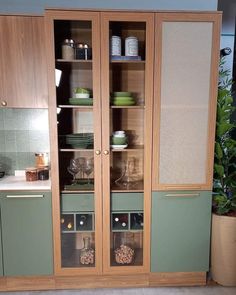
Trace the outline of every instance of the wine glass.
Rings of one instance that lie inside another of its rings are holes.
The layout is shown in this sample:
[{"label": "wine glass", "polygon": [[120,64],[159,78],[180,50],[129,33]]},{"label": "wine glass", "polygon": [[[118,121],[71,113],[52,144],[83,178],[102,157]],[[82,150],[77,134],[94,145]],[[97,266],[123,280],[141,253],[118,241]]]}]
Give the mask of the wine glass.
[{"label": "wine glass", "polygon": [[81,178],[81,179],[85,177],[83,177],[84,175],[84,170],[85,162],[86,158],[84,157],[79,157],[76,159],[79,169],[79,174],[80,172],[79,178]]},{"label": "wine glass", "polygon": [[84,172],[87,176],[87,180],[88,182],[86,183],[90,184],[90,182],[89,175],[93,172],[94,168],[94,159],[92,158],[89,158],[85,159],[84,167],[83,170]]},{"label": "wine glass", "polygon": [[77,159],[71,159],[70,162],[70,164],[67,168],[68,172],[73,176],[73,183],[75,183],[75,179],[76,175],[80,170],[80,167],[79,167]]}]

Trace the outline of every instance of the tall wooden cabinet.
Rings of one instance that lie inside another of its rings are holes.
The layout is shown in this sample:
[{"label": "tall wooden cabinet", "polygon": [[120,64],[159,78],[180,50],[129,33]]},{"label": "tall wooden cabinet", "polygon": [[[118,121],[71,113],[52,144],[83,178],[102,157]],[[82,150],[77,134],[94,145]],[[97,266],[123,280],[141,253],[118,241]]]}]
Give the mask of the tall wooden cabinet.
[{"label": "tall wooden cabinet", "polygon": [[[174,282],[176,272],[192,272],[192,282],[204,284],[207,270],[210,220],[210,194],[201,190],[210,191],[211,187],[214,141],[214,128],[218,65],[220,13],[182,13],[110,11],[102,12],[95,11],[49,10],[45,14],[48,66],[53,209],[55,275],[85,275],[93,287],[92,275],[105,278],[127,283],[129,275],[131,286],[137,279],[142,286]],[[125,57],[125,41],[127,37],[136,37],[138,41],[138,56],[130,58]],[[189,231],[187,240],[193,236],[192,230],[203,230],[199,237],[205,241],[192,243],[188,252],[188,243],[182,243],[185,227]],[[121,56],[111,56],[111,36],[121,37]],[[128,141],[118,146],[114,142],[113,135],[115,131],[125,131]],[[171,245],[178,245],[181,254],[174,266],[175,253],[171,253],[169,259],[165,259],[166,249],[173,251]],[[68,48],[74,56],[67,58],[63,55],[64,45],[68,46],[68,40],[75,40],[76,48]],[[203,248],[204,256],[199,264],[192,264],[195,249],[200,253]],[[55,86],[55,68],[62,72],[59,86]],[[178,276],[178,284],[190,283],[188,275]],[[199,215],[190,216],[195,207],[202,214],[201,223],[196,223]],[[89,90],[89,98],[81,98],[81,88]],[[179,267],[179,259],[189,259],[186,263]],[[190,212],[182,219],[184,208]],[[172,194],[173,204],[165,197]],[[179,224],[176,233],[174,223]]]},{"label": "tall wooden cabinet", "polygon": [[0,66],[1,70],[0,89],[0,107],[19,108],[48,108],[48,90],[46,73],[47,69],[44,42],[45,35],[44,28],[44,17],[18,16],[0,16],[0,24],[1,28],[0,37],[1,46],[0,51]]},{"label": "tall wooden cabinet", "polygon": [[[93,12],[78,12],[48,11],[46,15],[50,43],[48,44],[50,59],[49,75],[51,79],[50,86],[50,114],[52,153],[51,152],[52,168],[60,173],[52,173],[54,206],[55,273],[123,273],[148,272],[150,256],[150,235],[151,157],[152,93],[154,47],[154,14],[145,13]],[[113,60],[110,54],[109,44],[112,36],[117,34],[121,37],[123,57],[125,38],[133,36],[139,39],[139,59]],[[79,43],[87,43],[92,52],[92,57],[86,60],[75,57],[71,60],[63,59],[61,50],[64,39],[72,39]],[[127,146],[117,146],[112,144],[112,134],[121,129],[127,134]],[[81,257],[85,239],[89,239],[93,258],[91,263],[84,264]],[[88,88],[93,102],[83,102],[74,98],[76,88]],[[128,92],[133,103],[123,104],[116,104],[114,97],[118,92]],[[70,140],[72,136],[91,137],[91,145],[87,146]],[[70,167],[76,159],[79,168],[76,181],[71,181]],[[59,87],[55,89],[54,72],[55,67],[63,72]],[[85,182],[87,160],[92,161],[91,181]],[[79,226],[82,215],[87,226]],[[65,203],[69,203],[70,211],[65,209]],[[83,209],[83,202],[91,203]],[[58,116],[56,109],[60,109]]]}]

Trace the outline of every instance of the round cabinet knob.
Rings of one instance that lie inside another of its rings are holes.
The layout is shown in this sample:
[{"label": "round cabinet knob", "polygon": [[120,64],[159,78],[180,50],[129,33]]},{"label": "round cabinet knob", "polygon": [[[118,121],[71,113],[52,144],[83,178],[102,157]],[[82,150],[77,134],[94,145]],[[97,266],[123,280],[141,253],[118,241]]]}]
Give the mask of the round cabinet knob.
[{"label": "round cabinet knob", "polygon": [[107,151],[106,149],[104,152],[104,155],[108,155],[109,153],[108,149]]},{"label": "round cabinet knob", "polygon": [[100,150],[96,150],[95,153],[96,155],[100,155],[101,153],[101,151]]},{"label": "round cabinet knob", "polygon": [[2,102],[1,100],[1,106],[7,106],[7,102],[3,100]]}]

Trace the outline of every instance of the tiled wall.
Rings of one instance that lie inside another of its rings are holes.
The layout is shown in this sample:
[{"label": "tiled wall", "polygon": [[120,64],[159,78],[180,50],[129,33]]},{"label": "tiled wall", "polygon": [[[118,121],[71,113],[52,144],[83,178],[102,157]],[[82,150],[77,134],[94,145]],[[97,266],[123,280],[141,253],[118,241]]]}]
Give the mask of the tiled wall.
[{"label": "tiled wall", "polygon": [[0,163],[8,175],[13,175],[16,170],[20,170],[34,166],[35,162],[34,156],[35,152],[49,152],[49,142],[48,119],[48,110],[42,109],[0,109]]}]

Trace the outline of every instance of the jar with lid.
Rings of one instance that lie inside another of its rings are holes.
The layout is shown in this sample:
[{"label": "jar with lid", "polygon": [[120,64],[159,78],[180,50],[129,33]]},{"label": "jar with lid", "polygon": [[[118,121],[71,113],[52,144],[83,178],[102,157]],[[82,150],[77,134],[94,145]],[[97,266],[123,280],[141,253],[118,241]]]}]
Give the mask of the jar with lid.
[{"label": "jar with lid", "polygon": [[118,36],[112,36],[111,39],[110,44],[111,42],[110,49],[110,55],[115,56],[113,55],[117,55],[120,56],[121,54],[121,38]]},{"label": "jar with lid", "polygon": [[125,39],[125,56],[138,56],[138,39],[136,37],[130,36]]},{"label": "jar with lid", "polygon": [[83,239],[84,243],[84,247],[80,250],[80,263],[84,265],[94,264],[95,256],[95,252],[93,248],[91,246],[90,237],[84,237]]},{"label": "jar with lid", "polygon": [[30,168],[26,168],[25,173],[26,177],[26,181],[37,181],[38,179],[38,177],[37,168],[33,167],[28,167]]},{"label": "jar with lid", "polygon": [[49,165],[49,154],[46,152],[42,152],[44,153],[35,153],[35,164],[37,168],[46,167],[50,166]]},{"label": "jar with lid", "polygon": [[48,167],[44,167],[46,168],[39,168],[38,171],[38,180],[43,180],[41,181],[45,180],[48,180],[49,178],[49,171]]},{"label": "jar with lid", "polygon": [[73,60],[75,57],[75,44],[74,40],[70,39],[65,39],[62,44],[62,59],[71,60]]}]

